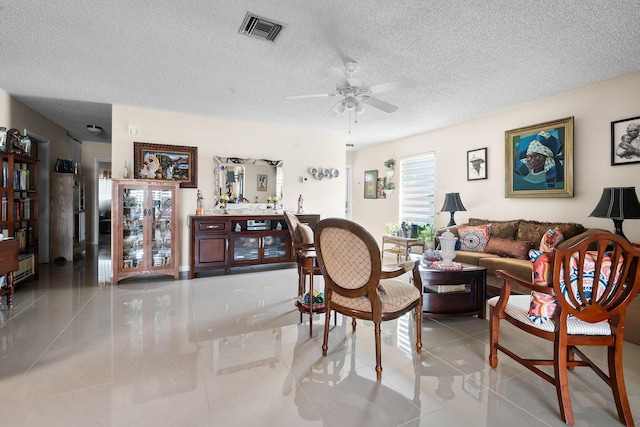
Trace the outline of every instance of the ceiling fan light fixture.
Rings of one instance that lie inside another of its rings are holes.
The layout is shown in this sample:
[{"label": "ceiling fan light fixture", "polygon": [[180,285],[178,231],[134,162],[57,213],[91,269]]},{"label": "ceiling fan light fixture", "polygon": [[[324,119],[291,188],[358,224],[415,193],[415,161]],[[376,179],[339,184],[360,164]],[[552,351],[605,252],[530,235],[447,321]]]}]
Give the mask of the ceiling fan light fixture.
[{"label": "ceiling fan light fixture", "polygon": [[341,102],[337,103],[334,109],[335,112],[340,115],[344,114],[346,108],[344,102]]},{"label": "ceiling fan light fixture", "polygon": [[365,109],[362,104],[363,103],[358,102],[355,110],[357,114],[360,114],[364,112],[365,110]]},{"label": "ceiling fan light fixture", "polygon": [[87,131],[95,135],[99,134],[103,132],[103,130],[100,126],[94,125],[87,125]]}]

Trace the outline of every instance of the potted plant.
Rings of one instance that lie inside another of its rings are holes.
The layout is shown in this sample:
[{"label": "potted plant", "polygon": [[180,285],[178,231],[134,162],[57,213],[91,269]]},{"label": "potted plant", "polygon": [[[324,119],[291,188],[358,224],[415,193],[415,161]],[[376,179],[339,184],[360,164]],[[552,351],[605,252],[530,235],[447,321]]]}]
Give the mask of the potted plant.
[{"label": "potted plant", "polygon": [[426,224],[420,231],[418,238],[423,241],[426,249],[435,249],[435,239],[436,231],[434,225],[430,224]]},{"label": "potted plant", "polygon": [[393,182],[387,182],[383,187],[383,191],[386,197],[390,196],[393,192],[395,188],[395,186]]},{"label": "potted plant", "polygon": [[385,167],[387,168],[386,173],[386,175],[390,180],[394,175],[395,159],[391,158],[384,162]]}]

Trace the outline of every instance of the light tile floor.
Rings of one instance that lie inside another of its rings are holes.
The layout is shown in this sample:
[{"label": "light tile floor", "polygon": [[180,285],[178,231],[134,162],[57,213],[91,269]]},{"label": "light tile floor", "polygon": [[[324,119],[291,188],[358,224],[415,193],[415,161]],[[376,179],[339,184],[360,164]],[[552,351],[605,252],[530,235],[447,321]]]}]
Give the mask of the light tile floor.
[{"label": "light tile floor", "polygon": [[[475,318],[423,320],[423,352],[419,356],[414,350],[415,326],[410,316],[383,323],[382,336],[383,381],[375,382],[373,326],[367,322],[359,322],[356,334],[351,333],[350,320],[338,316],[338,325],[331,330],[328,356],[321,357],[323,315],[314,320],[313,337],[309,337],[308,316],[301,325],[293,303],[296,291],[296,269],[291,265],[230,271],[228,275],[216,273],[190,280],[155,278],[128,280],[112,286],[107,249],[99,254],[91,247],[84,261],[59,266],[42,264],[40,278],[16,289],[14,310],[0,310],[0,392],[2,404],[1,426],[449,426],[562,426],[553,387],[502,355],[498,369],[488,367],[488,321]],[[590,370],[578,369],[569,375],[576,426],[619,426],[611,392]],[[628,393],[636,423],[640,422],[640,346],[625,342],[624,353]],[[538,354],[551,348],[504,327],[505,341]],[[595,359],[604,360],[605,353],[600,349],[588,351]]]}]

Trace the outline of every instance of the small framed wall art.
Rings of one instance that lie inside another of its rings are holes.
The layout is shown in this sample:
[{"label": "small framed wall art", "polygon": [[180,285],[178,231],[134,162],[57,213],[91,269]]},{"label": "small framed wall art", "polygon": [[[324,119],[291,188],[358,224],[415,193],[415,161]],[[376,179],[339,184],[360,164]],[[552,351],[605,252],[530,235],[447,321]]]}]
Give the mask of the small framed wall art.
[{"label": "small framed wall art", "polygon": [[478,180],[487,179],[487,148],[478,149],[467,151],[467,181]]},{"label": "small framed wall art", "polygon": [[614,166],[625,164],[640,163],[640,117],[630,118],[611,122],[611,165]]},{"label": "small framed wall art", "polygon": [[378,170],[371,170],[369,171],[365,171],[364,180],[364,199],[377,199]]}]

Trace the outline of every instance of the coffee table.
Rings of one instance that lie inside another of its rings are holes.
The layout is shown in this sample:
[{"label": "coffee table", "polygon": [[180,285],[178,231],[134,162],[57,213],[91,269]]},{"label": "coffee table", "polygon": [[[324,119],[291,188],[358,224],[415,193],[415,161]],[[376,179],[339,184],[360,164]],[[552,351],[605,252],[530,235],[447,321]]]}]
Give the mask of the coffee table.
[{"label": "coffee table", "polygon": [[[421,262],[419,268],[423,289],[423,316],[435,318],[470,316],[477,315],[481,319],[486,318],[486,303],[485,299],[486,289],[486,268],[468,264],[462,264],[462,270],[442,270],[428,267]],[[412,259],[421,259],[416,255],[412,255]]]}]

